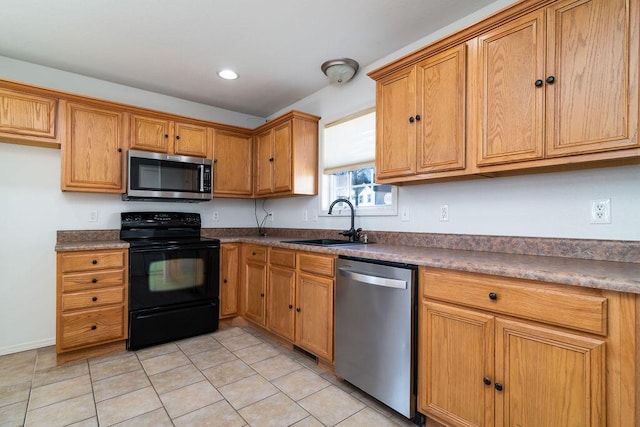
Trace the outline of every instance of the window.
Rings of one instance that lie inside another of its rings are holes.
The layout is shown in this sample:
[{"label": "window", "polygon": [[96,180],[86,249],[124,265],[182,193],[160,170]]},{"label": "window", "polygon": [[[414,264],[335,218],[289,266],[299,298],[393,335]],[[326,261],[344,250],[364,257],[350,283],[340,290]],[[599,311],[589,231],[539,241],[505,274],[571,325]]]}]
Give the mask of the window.
[{"label": "window", "polygon": [[348,199],[355,207],[358,215],[397,215],[397,187],[390,185],[375,184],[375,170],[374,166],[375,152],[375,111],[369,111],[326,126],[324,130],[324,173],[322,185],[322,210],[326,212],[331,202],[336,199],[343,198]]}]

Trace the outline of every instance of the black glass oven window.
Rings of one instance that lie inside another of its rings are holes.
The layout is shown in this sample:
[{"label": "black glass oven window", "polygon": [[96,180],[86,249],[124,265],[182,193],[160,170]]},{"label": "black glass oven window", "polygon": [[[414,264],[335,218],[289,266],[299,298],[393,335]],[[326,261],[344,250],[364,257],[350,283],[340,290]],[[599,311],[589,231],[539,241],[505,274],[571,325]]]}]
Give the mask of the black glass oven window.
[{"label": "black glass oven window", "polygon": [[178,258],[176,259],[163,259],[152,261],[149,265],[149,276],[148,283],[150,292],[165,292],[186,289],[203,286],[206,278],[205,264],[203,258]]}]

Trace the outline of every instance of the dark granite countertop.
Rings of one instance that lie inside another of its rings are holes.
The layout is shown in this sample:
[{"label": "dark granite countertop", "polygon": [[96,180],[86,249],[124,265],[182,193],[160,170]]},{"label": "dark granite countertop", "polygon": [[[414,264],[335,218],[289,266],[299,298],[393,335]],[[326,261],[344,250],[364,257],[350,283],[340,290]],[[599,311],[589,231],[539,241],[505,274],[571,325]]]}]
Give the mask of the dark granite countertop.
[{"label": "dark granite countertop", "polygon": [[[286,243],[281,240],[292,240],[292,235],[261,237],[244,233],[235,236],[230,232],[227,236],[219,235],[221,242],[236,242],[257,244],[283,248],[398,262],[430,267],[473,272],[593,288],[640,294],[640,263],[590,259],[486,251],[390,244],[386,242],[335,247],[324,247]],[[74,239],[60,238],[67,232],[60,232],[55,250],[59,252],[65,251],[128,248],[129,244],[118,239],[116,234],[109,232],[98,234],[74,232]],[[636,251],[635,242],[629,251]]]}]

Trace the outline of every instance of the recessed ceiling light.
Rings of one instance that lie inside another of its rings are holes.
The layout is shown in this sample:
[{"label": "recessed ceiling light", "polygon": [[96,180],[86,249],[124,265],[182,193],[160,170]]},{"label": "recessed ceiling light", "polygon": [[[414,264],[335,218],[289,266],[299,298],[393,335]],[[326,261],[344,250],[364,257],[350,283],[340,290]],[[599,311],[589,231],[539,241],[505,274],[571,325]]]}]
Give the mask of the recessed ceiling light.
[{"label": "recessed ceiling light", "polygon": [[238,74],[233,71],[229,69],[225,69],[218,72],[218,74],[221,78],[229,80],[233,80],[238,78]]}]

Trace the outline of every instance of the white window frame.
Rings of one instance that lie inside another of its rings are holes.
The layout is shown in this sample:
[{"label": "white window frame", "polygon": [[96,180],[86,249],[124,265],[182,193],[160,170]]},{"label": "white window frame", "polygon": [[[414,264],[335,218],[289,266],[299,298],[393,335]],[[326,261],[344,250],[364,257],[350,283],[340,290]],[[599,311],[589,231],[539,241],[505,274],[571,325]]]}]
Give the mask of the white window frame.
[{"label": "white window frame", "polygon": [[[375,108],[371,108],[332,122],[324,126],[321,138],[322,143],[320,177],[320,185],[319,194],[320,205],[319,214],[322,216],[328,216],[328,210],[329,206],[334,199],[331,189],[331,175],[324,174],[324,169],[325,129],[334,125],[345,122],[375,111]],[[392,205],[376,206],[358,206],[354,203],[355,212],[356,216],[398,216],[398,187],[391,184]],[[350,216],[351,212],[346,204],[336,204],[333,210],[332,216]],[[368,166],[364,165],[356,165],[353,170],[360,169]],[[375,166],[371,165],[375,170]]]}]

